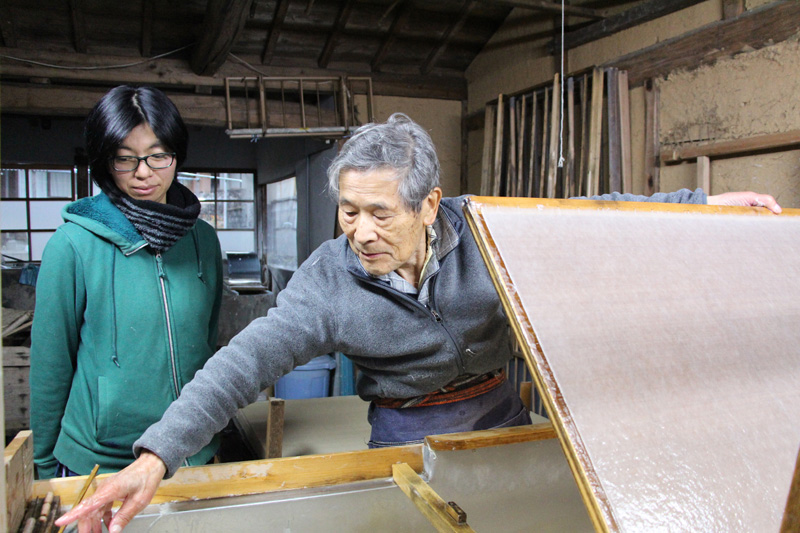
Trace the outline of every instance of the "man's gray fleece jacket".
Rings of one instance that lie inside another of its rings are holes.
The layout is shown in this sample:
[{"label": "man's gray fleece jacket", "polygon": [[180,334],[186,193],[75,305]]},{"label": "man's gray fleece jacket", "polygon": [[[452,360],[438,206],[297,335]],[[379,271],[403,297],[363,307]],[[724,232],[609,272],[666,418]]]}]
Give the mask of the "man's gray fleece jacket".
[{"label": "man's gray fleece jacket", "polygon": [[[134,445],[134,454],[146,448],[159,456],[168,466],[167,478],[173,475],[184,459],[201,449],[216,433],[223,429],[238,409],[255,401],[258,394],[281,376],[317,356],[337,351],[347,354],[359,368],[358,394],[364,399],[412,397],[439,389],[461,374],[480,374],[502,367],[511,356],[507,318],[461,209],[465,197],[443,198],[436,224],[450,224],[459,237],[457,244],[440,258],[440,271],[431,279],[429,307],[365,274],[344,235],[324,243],[301,265],[266,316],[255,320],[213,356],[182,391],[159,422],[150,427]],[[705,192],[684,190],[645,197],[615,193],[596,199],[706,204]]]}]

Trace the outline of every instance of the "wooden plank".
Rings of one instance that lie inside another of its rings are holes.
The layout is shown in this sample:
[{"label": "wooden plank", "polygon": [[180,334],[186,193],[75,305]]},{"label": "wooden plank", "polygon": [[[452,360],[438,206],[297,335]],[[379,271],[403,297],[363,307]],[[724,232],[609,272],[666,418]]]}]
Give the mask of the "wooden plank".
[{"label": "wooden plank", "polygon": [[476,449],[525,442],[553,439],[557,436],[551,423],[538,424],[498,429],[428,436],[425,440],[427,446],[436,451]]},{"label": "wooden plank", "polygon": [[468,532],[475,531],[465,523],[457,523],[450,514],[448,503],[429,487],[409,465],[403,463],[393,465],[393,479],[398,486],[411,500],[418,509],[439,532]]},{"label": "wooden plank", "polygon": [[[172,478],[162,481],[152,501],[155,504],[282,491],[296,489],[331,486],[339,484],[392,477],[392,464],[407,463],[417,472],[423,472],[422,444],[320,455],[313,455],[181,468]],[[43,497],[49,492],[60,495],[63,505],[73,506],[87,476],[79,476],[71,478],[56,478],[38,481],[33,486],[33,497]],[[102,474],[95,478],[95,485],[112,474]]]},{"label": "wooden plank", "polygon": [[564,183],[565,181],[564,194],[565,198],[576,196],[575,177],[575,129],[576,123],[575,119],[574,96],[574,80],[571,76],[567,82],[567,108],[566,112],[567,144],[567,154],[564,171]]},{"label": "wooden plank", "polygon": [[509,149],[508,156],[506,160],[506,179],[504,185],[504,189],[501,193],[502,196],[515,196],[514,191],[514,187],[516,180],[517,152],[517,115],[516,108],[517,98],[512,96],[508,102],[509,124]]},{"label": "wooden plank", "polygon": [[6,501],[7,518],[5,522],[10,532],[17,531],[24,515],[27,501],[31,499],[34,473],[33,458],[33,439],[31,431],[21,431],[4,450]]},{"label": "wooden plank", "polygon": [[405,24],[411,12],[408,2],[401,4],[401,8],[397,10],[390,26],[378,50],[372,60],[370,66],[372,71],[380,71],[380,68],[389,50],[396,40],[398,29],[401,25]]},{"label": "wooden plank", "polygon": [[551,110],[550,149],[548,166],[547,193],[547,198],[555,198],[556,192],[560,146],[561,141],[560,132],[560,78],[557,72],[554,77]]},{"label": "wooden plank", "polygon": [[697,158],[697,187],[703,189],[707,194],[711,195],[711,167],[710,158],[706,156],[701,156]]},{"label": "wooden plank", "polygon": [[540,162],[540,170],[538,184],[538,188],[536,196],[541,198],[545,196],[545,188],[547,173],[547,166],[549,151],[548,146],[549,136],[551,131],[549,118],[550,108],[550,100],[549,96],[550,92],[547,88],[544,89],[543,110],[541,143]]},{"label": "wooden plank", "polygon": [[267,424],[265,446],[266,458],[276,458],[282,456],[282,448],[284,421],[285,403],[283,399],[274,398],[270,398],[268,402],[269,406],[267,416]]},{"label": "wooden plank", "polygon": [[580,17],[595,19],[603,19],[604,15],[602,11],[577,6],[565,5],[561,5],[556,2],[548,0],[478,0],[484,3],[489,3],[495,5],[502,5],[537,11],[542,11],[557,14],[561,14],[563,8],[565,14]]},{"label": "wooden plank", "polygon": [[692,69],[717,62],[721,58],[731,57],[740,52],[747,50],[758,49],[781,42],[796,35],[800,18],[800,3],[795,0],[780,0],[746,12],[735,18],[714,22],[680,36],[665,40],[651,46],[609,61],[603,66],[612,66],[628,71],[631,87],[642,85],[648,79],[661,77],[677,69]]},{"label": "wooden plank", "polygon": [[623,71],[618,71],[618,78],[619,88],[618,92],[619,104],[620,138],[620,166],[622,187],[621,192],[628,193],[632,193],[632,171],[631,148],[631,132],[630,109],[629,86],[627,72]]},{"label": "wooden plank", "polygon": [[606,70],[607,92],[607,98],[606,102],[608,121],[608,156],[609,192],[617,192],[621,191],[621,135],[619,111],[619,94],[618,69],[610,68]]},{"label": "wooden plank", "polygon": [[604,73],[602,69],[593,68],[592,83],[591,114],[590,123],[588,167],[586,178],[586,196],[593,196],[599,193],[602,131],[603,95]]},{"label": "wooden plank", "polygon": [[645,189],[644,194],[649,196],[659,191],[660,187],[659,179],[660,169],[659,144],[658,108],[659,94],[658,89],[650,79],[645,85],[645,128],[644,132],[645,144],[644,162],[645,182]]},{"label": "wooden plank", "polygon": [[504,144],[503,140],[504,134],[504,97],[502,93],[498,97],[496,118],[495,139],[494,162],[494,169],[492,185],[492,196],[500,196],[500,189],[502,178]]},{"label": "wooden plank", "polygon": [[244,27],[252,0],[210,0],[207,4],[199,41],[194,47],[190,61],[191,68],[194,73],[204,76],[212,76],[217,72],[222,64],[226,61],[231,50],[236,43]]},{"label": "wooden plank", "polygon": [[756,152],[785,150],[797,148],[800,144],[800,130],[792,130],[792,131],[761,135],[739,139],[713,142],[694,145],[683,145],[664,149],[659,152],[662,163],[675,163],[696,158],[701,156],[716,157],[725,157],[741,155]]},{"label": "wooden plank", "polygon": [[77,53],[86,53],[87,49],[86,28],[83,13],[83,4],[82,0],[69,0],[69,7],[70,11],[73,36],[73,45]]},{"label": "wooden plank", "polygon": [[[621,31],[703,2],[704,0],[650,0],[636,5],[629,9],[611,16],[585,27],[566,33],[564,40],[564,49],[569,50],[596,40],[612,35]],[[552,50],[561,45],[553,42],[548,46]]]},{"label": "wooden plank", "polygon": [[797,533],[800,529],[800,453],[798,453],[798,458],[796,464],[791,486],[788,496],[780,531],[782,533]]},{"label": "wooden plank", "polygon": [[423,63],[420,69],[423,75],[428,75],[451,41],[454,35],[462,28],[475,4],[475,0],[464,0],[462,7],[458,14],[452,21],[444,33],[439,43],[429,55]]},{"label": "wooden plank", "polygon": [[487,196],[491,195],[493,188],[492,183],[493,153],[496,123],[495,117],[496,113],[496,107],[491,104],[487,104],[485,108],[484,133],[481,180],[481,195]]},{"label": "wooden plank", "polygon": [[531,119],[529,141],[529,171],[525,189],[524,196],[528,197],[532,197],[534,193],[536,184],[536,137],[538,129],[537,123],[538,115],[537,91],[533,91],[531,95]]},{"label": "wooden plank", "polygon": [[141,21],[142,25],[141,30],[141,36],[140,49],[142,57],[150,57],[152,54],[152,47],[154,19],[154,4],[155,0],[144,0],[142,6],[142,14]]},{"label": "wooden plank", "polygon": [[581,140],[580,169],[578,177],[579,196],[588,195],[587,189],[588,181],[588,169],[589,161],[588,161],[590,141],[590,110],[588,98],[589,88],[589,78],[587,74],[583,74],[581,85]]},{"label": "wooden plank", "polygon": [[526,105],[526,96],[522,95],[518,102],[518,114],[517,149],[516,180],[514,188],[514,196],[524,196],[524,177],[525,161],[524,157],[526,132],[527,128],[526,117],[527,112]]}]

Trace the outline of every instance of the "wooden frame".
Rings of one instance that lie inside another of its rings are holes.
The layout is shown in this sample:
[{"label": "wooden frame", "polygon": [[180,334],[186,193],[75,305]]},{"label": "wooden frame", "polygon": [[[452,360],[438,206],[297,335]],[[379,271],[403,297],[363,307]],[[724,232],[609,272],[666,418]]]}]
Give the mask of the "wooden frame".
[{"label": "wooden frame", "polygon": [[[620,488],[619,482],[615,486],[614,481],[619,481],[620,478],[614,478],[612,482],[608,480],[612,477],[607,473],[613,469],[607,468],[607,461],[603,462],[602,456],[599,450],[598,439],[594,439],[596,435],[586,430],[585,418],[581,418],[580,398],[576,398],[575,389],[570,387],[574,382],[565,387],[565,373],[569,373],[566,361],[571,361],[570,356],[566,356],[560,349],[568,345],[573,349],[575,349],[575,345],[569,345],[572,339],[563,342],[560,337],[558,341],[554,341],[554,335],[553,324],[557,322],[559,318],[550,319],[550,315],[561,316],[563,310],[551,304],[549,299],[542,307],[532,306],[532,302],[539,304],[542,291],[525,291],[526,287],[520,285],[522,279],[528,281],[531,273],[552,272],[559,269],[559,262],[550,262],[543,260],[534,264],[530,264],[530,256],[535,254],[529,250],[535,250],[535,253],[544,257],[550,256],[554,250],[540,248],[532,239],[523,238],[523,234],[526,238],[532,230],[532,226],[541,226],[540,231],[551,231],[554,225],[563,224],[567,234],[582,231],[582,225],[579,229],[571,225],[583,213],[591,217],[594,222],[599,217],[613,217],[632,222],[633,226],[640,225],[648,221],[678,220],[679,224],[686,224],[690,222],[698,227],[706,224],[713,229],[720,227],[720,223],[737,224],[736,229],[740,228],[748,220],[756,221],[763,220],[763,222],[752,222],[759,229],[765,229],[766,234],[776,236],[774,240],[779,243],[785,243],[792,240],[795,231],[800,231],[800,219],[795,218],[800,215],[800,210],[786,209],[781,217],[774,216],[768,210],[760,208],[730,208],[715,206],[693,206],[678,204],[631,203],[598,202],[559,200],[529,200],[498,198],[487,198],[473,197],[467,201],[465,206],[468,222],[479,243],[480,248],[502,300],[505,309],[510,318],[514,330],[519,340],[529,364],[534,370],[534,378],[538,389],[544,392],[546,406],[557,433],[575,477],[596,529],[600,531],[616,531],[620,530],[655,527],[664,527],[672,522],[679,529],[691,522],[690,527],[697,527],[701,529],[708,529],[708,523],[692,523],[692,518],[684,518],[690,522],[681,522],[681,514],[676,512],[676,503],[669,499],[676,495],[666,480],[661,478],[648,479],[647,483],[657,487],[664,482],[667,486],[663,488],[664,492],[659,496],[667,496],[659,502],[659,506],[645,509],[652,514],[647,517],[661,520],[656,526],[651,522],[637,522],[632,525],[630,521],[630,513],[627,513],[627,509],[621,509],[617,502],[632,495]],[[796,449],[800,441],[800,430],[792,429],[793,433],[787,434],[781,433],[779,439],[782,446],[779,454],[776,450],[774,454],[764,453],[760,455],[756,452],[757,457],[770,455],[764,459],[776,463],[779,456],[782,467],[786,467],[781,474],[781,482],[789,480],[793,464],[789,465],[787,461],[789,454],[792,464],[796,455]],[[774,514],[783,512],[783,506],[786,501],[786,494],[784,493],[781,500],[780,494],[774,498],[763,496],[764,488],[754,483],[751,491],[739,487],[733,492],[732,505],[744,504],[744,496],[753,496],[754,492],[764,499],[765,505],[768,509],[767,513],[774,512],[769,518],[775,518]],[[786,257],[768,265],[760,260],[747,261],[748,265],[752,263],[757,265],[763,264],[765,268],[769,268],[773,278],[777,268],[792,268],[792,259]],[[787,412],[800,412],[800,404],[796,410],[793,406],[800,403],[800,393],[790,392],[788,397],[782,395],[780,401],[785,402]],[[626,387],[629,382],[623,377],[628,375],[628,370],[618,376],[607,380],[604,374],[597,374],[597,382],[615,383],[617,387]],[[754,402],[761,401],[758,405],[764,408],[762,415],[766,418],[769,413],[775,414],[776,404],[765,399],[766,395],[753,398]],[[558,239],[558,248],[564,247],[568,251],[573,249],[577,242],[585,242],[586,238],[573,242],[559,232],[558,237],[551,237],[555,240]],[[603,339],[589,341],[597,344],[592,344],[591,357],[603,358],[607,355],[605,351],[601,351]],[[581,381],[582,385],[592,387],[590,390],[593,398],[602,406],[604,397],[600,392],[602,388],[598,389],[595,385],[585,381]],[[601,429],[602,440],[614,441],[616,437],[612,427],[620,427],[618,423]],[[576,313],[576,317],[571,317],[571,321],[577,321],[577,325],[572,331],[577,332],[581,330],[596,331],[586,327],[585,323],[579,317],[595,316]],[[792,353],[789,349],[784,351],[776,356],[780,364],[784,366],[795,364],[788,360]],[[643,466],[650,466],[648,450],[642,450],[642,464],[630,465],[629,470],[634,471]],[[555,272],[551,280],[558,280],[557,287],[567,288],[563,279],[570,278],[570,273],[563,276],[559,272]],[[787,334],[790,338],[793,334],[788,328],[784,328],[785,336],[775,339],[779,353],[781,344],[787,342]],[[632,272],[620,272],[620,277],[626,285],[631,282]],[[586,261],[593,262],[601,261],[581,246],[580,253],[589,255]],[[700,478],[693,480],[699,483],[694,487],[698,490],[706,490],[701,482],[710,481],[699,474]],[[753,354],[752,342],[759,344],[759,339],[753,339],[751,334],[750,342],[743,350]],[[609,403],[609,407],[616,416],[622,417],[620,424],[625,422],[625,413],[618,413],[612,406],[618,405]],[[519,253],[512,253],[509,239],[518,241]],[[732,239],[725,243],[729,246],[736,246],[737,230],[732,230]],[[743,529],[750,529],[763,530],[763,523],[759,523],[754,529],[752,524],[743,523]],[[606,401],[624,389],[607,390]],[[580,358],[576,358],[574,363],[568,363],[576,367],[588,365]],[[581,308],[585,301],[570,301],[570,305],[574,305],[576,310]],[[626,359],[622,356],[617,364],[616,368],[624,369]],[[771,228],[779,228],[781,232],[790,230],[790,234],[782,241],[782,234]],[[625,353],[626,349],[619,349],[615,346],[609,348],[612,353]],[[663,330],[656,328],[652,328],[653,324],[648,324],[653,331],[652,336],[658,336]],[[522,224],[523,216],[530,216],[535,223],[528,223]],[[780,302],[791,301],[791,297],[782,293]],[[768,334],[772,341],[774,330],[780,328],[780,323],[770,330]],[[792,257],[799,252],[794,249],[786,249],[788,255]],[[571,265],[560,268],[565,271],[574,270],[579,267]],[[724,454],[727,450],[723,447],[717,450],[720,456],[727,458]],[[625,457],[615,458],[614,461],[618,461],[624,466]],[[759,251],[749,250],[760,258],[764,254]],[[625,254],[621,254],[627,261],[634,261],[635,254],[629,259]],[[703,435],[706,428],[702,427],[698,429],[698,435]],[[670,515],[659,516],[659,512],[663,514],[664,510],[670,510]],[[702,283],[706,283],[710,278],[704,273]],[[551,223],[543,217],[550,216],[556,221]],[[778,490],[768,483],[769,488],[766,492]],[[583,273],[579,272],[575,276],[588,276],[589,272]],[[771,443],[773,439],[769,435],[763,437]],[[753,517],[748,514],[747,518],[762,519],[760,515]],[[542,270],[543,265],[549,265],[551,270]],[[547,230],[542,226],[542,222],[548,222]],[[652,247],[653,243],[645,243],[643,247]],[[781,394],[780,390],[773,390],[771,394]],[[799,372],[789,372],[788,375],[796,376]],[[709,412],[716,415],[717,411],[711,411],[711,406],[708,406]],[[602,283],[609,284],[608,279],[604,277]],[[703,455],[702,462],[707,457],[715,457],[711,455]],[[722,280],[727,279],[724,274],[719,274]],[[632,339],[624,339],[630,342],[635,342],[636,337]],[[667,357],[672,354],[665,352],[662,357]],[[655,302],[654,308],[659,308],[659,302]],[[664,422],[667,428],[672,428],[668,422]],[[571,337],[571,334],[563,334],[562,337]],[[708,303],[713,308],[715,303],[712,301]],[[732,359],[735,365],[740,359]],[[639,500],[630,503],[631,505],[638,504]],[[681,461],[690,460],[680,456]],[[557,295],[552,298],[554,300],[562,296]],[[738,443],[734,443],[733,448],[737,448]],[[523,256],[527,258],[527,262],[522,260]],[[733,358],[736,350],[729,356]],[[716,479],[711,479],[710,483],[716,482]],[[781,485],[779,493],[785,488]],[[602,232],[607,228],[603,228],[597,231]],[[672,248],[674,243],[668,240]],[[560,255],[569,256],[569,252]],[[582,336],[578,342],[584,342]],[[680,423],[674,427],[683,427]],[[737,465],[729,467],[735,470]],[[702,468],[698,468],[697,472],[702,472]],[[585,290],[581,285],[578,290]],[[697,446],[699,450],[703,451],[701,446]],[[737,500],[737,496],[743,499],[741,501]],[[651,416],[659,417],[660,413]],[[758,324],[764,323],[763,318]],[[699,407],[706,408],[702,403]],[[749,460],[754,457],[747,455]],[[493,220],[487,223],[487,218]],[[681,391],[680,386],[675,391]],[[778,412],[778,417],[784,416]],[[745,471],[742,475],[748,477]],[[749,313],[756,313],[755,309]],[[619,338],[612,335],[612,339]],[[698,344],[702,345],[702,338]],[[711,351],[714,347],[707,347]],[[784,376],[788,374],[778,372]],[[650,394],[649,390],[643,394]],[[720,504],[720,508],[727,508]],[[679,257],[686,258],[685,254]],[[721,399],[727,396],[720,395]],[[759,432],[764,429],[760,426]],[[791,454],[786,451],[790,448]],[[783,479],[784,472],[787,478]],[[591,298],[603,298],[597,296]],[[762,305],[759,309],[765,309]],[[544,316],[547,320],[541,320]],[[559,349],[553,349],[556,345]],[[649,430],[645,429],[641,430],[645,432]],[[712,525],[709,529],[715,529]],[[765,226],[772,223],[772,226]],[[745,308],[749,307],[744,303]],[[700,228],[698,232],[704,230]],[[790,387],[790,391],[795,390]],[[664,430],[669,433],[669,429]],[[788,484],[786,488],[788,494]],[[579,326],[583,323],[584,327]],[[730,301],[721,299],[721,301]],[[784,309],[778,307],[775,309]],[[534,315],[530,313],[539,313]],[[557,357],[561,358],[560,362]],[[765,357],[765,365],[767,360]],[[750,451],[749,447],[746,451]],[[705,498],[697,498],[703,500]],[[747,389],[752,390],[752,387]],[[784,405],[783,403],[777,405]]]}]

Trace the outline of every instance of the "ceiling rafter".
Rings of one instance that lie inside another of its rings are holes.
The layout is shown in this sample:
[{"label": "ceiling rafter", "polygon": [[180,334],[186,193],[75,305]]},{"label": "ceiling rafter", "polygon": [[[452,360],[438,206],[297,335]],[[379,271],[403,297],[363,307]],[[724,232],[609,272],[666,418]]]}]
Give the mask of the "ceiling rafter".
[{"label": "ceiling rafter", "polygon": [[423,75],[427,75],[443,53],[452,40],[453,36],[459,31],[467,19],[475,4],[475,0],[465,0],[457,17],[446,30],[439,45],[433,50],[422,65],[420,70]]},{"label": "ceiling rafter", "polygon": [[410,13],[409,2],[405,0],[400,9],[397,10],[387,33],[378,51],[371,61],[371,70],[376,72],[380,70],[380,66],[383,62],[388,51],[396,39],[397,29],[400,25],[406,21]]},{"label": "ceiling rafter", "polygon": [[[620,13],[614,15],[578,30],[567,32],[564,38],[564,50],[568,50],[655,19],[703,2],[705,0],[649,0]],[[549,51],[553,51],[561,44],[553,40],[548,46]]]},{"label": "ceiling rafter", "polygon": [[[544,0],[477,0],[486,3],[534,10],[548,12],[558,14],[562,13],[562,6],[560,2],[555,2]],[[599,20],[605,18],[604,12],[598,10],[574,6],[564,5],[564,12],[566,15],[582,17]]]},{"label": "ceiling rafter", "polygon": [[272,59],[279,34],[288,10],[289,0],[278,0],[273,15],[272,21],[261,57],[261,63],[266,65],[270,64]]},{"label": "ceiling rafter", "polygon": [[2,37],[3,45],[6,47],[13,48],[17,47],[17,42],[15,34],[13,10],[10,6],[6,4],[3,10],[3,15],[0,19],[0,36]]},{"label": "ceiling rafter", "polygon": [[340,8],[333,27],[326,42],[322,52],[319,57],[318,64],[319,68],[327,68],[342,31],[346,24],[355,2],[354,0],[347,0]]},{"label": "ceiling rafter", "polygon": [[69,5],[73,39],[73,45],[76,52],[85,54],[87,51],[87,43],[84,19],[82,5],[83,4],[82,0],[69,0]]},{"label": "ceiling rafter", "polygon": [[226,60],[232,48],[238,39],[244,27],[252,0],[209,0],[206,9],[200,40],[195,46],[190,61],[191,68],[196,74],[209,76],[214,74]]},{"label": "ceiling rafter", "polygon": [[142,8],[141,51],[140,49],[142,57],[150,57],[152,53],[153,22],[154,16],[154,0],[144,0]]}]

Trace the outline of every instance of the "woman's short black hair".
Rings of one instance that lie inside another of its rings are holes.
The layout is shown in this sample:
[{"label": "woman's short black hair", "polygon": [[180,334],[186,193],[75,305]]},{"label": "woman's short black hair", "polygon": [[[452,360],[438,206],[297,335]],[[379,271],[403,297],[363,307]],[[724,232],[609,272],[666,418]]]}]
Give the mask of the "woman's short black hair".
[{"label": "woman's short black hair", "polygon": [[108,195],[119,196],[120,192],[110,173],[109,160],[134,128],[144,123],[149,125],[161,143],[171,151],[176,152],[176,170],[185,161],[188,143],[188,131],[174,103],[161,90],[151,87],[133,87],[124,85],[116,87],[105,94],[90,112],[85,122],[84,133],[92,180]]}]

